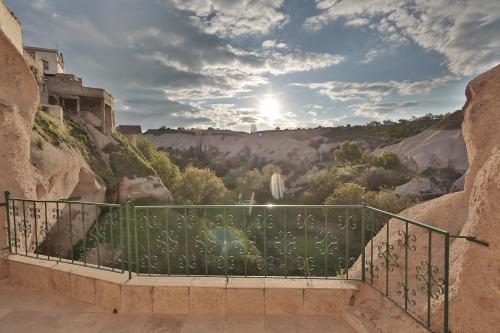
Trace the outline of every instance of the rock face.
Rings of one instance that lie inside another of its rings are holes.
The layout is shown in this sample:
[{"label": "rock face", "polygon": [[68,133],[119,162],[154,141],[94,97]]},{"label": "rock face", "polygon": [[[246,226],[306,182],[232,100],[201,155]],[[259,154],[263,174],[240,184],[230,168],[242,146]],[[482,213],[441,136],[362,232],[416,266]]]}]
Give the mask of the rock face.
[{"label": "rock face", "polygon": [[467,99],[463,128],[470,166],[465,177],[465,196],[468,207],[468,218],[461,232],[462,235],[473,235],[490,243],[489,247],[480,246],[463,240],[458,240],[453,243],[451,250],[453,262],[452,272],[455,281],[452,286],[451,305],[451,331],[459,332],[496,331],[500,320],[500,286],[500,229],[498,225],[500,210],[500,65],[473,80],[468,86],[466,91]]},{"label": "rock face", "polygon": [[[118,195],[107,195],[106,182],[99,173],[110,172],[116,183],[122,183],[121,193],[126,197],[130,194],[133,198],[152,197],[166,201],[170,199],[170,193],[152,169],[148,169],[152,176],[146,177],[127,178],[120,175],[113,175],[110,169],[110,157],[104,151],[105,146],[112,145],[123,148],[125,144],[108,135],[101,133],[83,119],[71,119],[81,127],[76,130],[60,119],[60,111],[56,114],[49,111],[38,110],[39,96],[38,86],[25,60],[4,32],[0,28],[0,134],[2,141],[0,148],[0,191],[9,190],[13,197],[40,200],[57,200],[73,197],[89,202],[105,202],[107,198],[113,200]],[[54,215],[55,207],[44,209],[43,204],[25,209],[37,209],[40,217],[46,216],[49,229],[56,223]],[[83,229],[79,228],[74,233],[75,241],[82,238],[100,211],[87,212],[86,218],[89,222]],[[34,239],[43,240],[45,231],[39,225],[27,236],[29,245]],[[61,212],[61,221],[69,221],[75,218],[75,212],[72,217],[66,204],[59,204],[58,208]],[[66,226],[62,225],[60,231],[51,231],[53,240],[63,239],[67,243]],[[99,163],[90,164],[90,160],[83,150],[92,149],[91,155],[100,155]],[[128,149],[131,158],[127,160],[132,168],[139,159],[137,153]],[[5,230],[2,226],[0,230],[0,247],[5,248]],[[35,121],[36,112],[43,113],[43,121]],[[1,226],[5,225],[5,215],[2,210],[0,217]],[[63,243],[63,248],[68,249],[71,245]],[[26,220],[32,222],[32,212]],[[20,212],[21,206],[19,201],[16,206]],[[141,182],[151,182],[146,185]]]},{"label": "rock face", "polygon": [[[35,167],[37,180],[36,191],[36,195],[38,199],[49,199],[54,200],[74,197],[73,192],[80,186],[79,194],[85,196],[85,200],[92,198],[104,200],[104,194],[107,189],[99,184],[94,173],[88,165],[81,153],[69,146],[63,143],[56,147],[46,142],[41,149],[37,145],[38,140],[44,140],[34,131],[31,147],[31,163]],[[101,195],[95,196],[96,193]]]},{"label": "rock face", "polygon": [[291,131],[268,131],[252,134],[240,132],[205,131],[191,132],[183,132],[173,131],[161,132],[161,130],[149,131],[144,135],[158,147],[175,151],[195,151],[200,157],[209,156],[213,163],[214,158],[222,164],[226,160],[233,160],[243,159],[242,163],[274,163],[282,161],[287,161],[293,165],[304,163],[309,165],[313,162],[321,159],[321,153],[328,154],[332,148],[342,142],[330,139],[322,133],[321,129],[310,130],[305,136],[298,137]]},{"label": "rock face", "polygon": [[395,187],[394,191],[396,194],[408,197],[426,197],[430,196],[433,197],[441,195],[448,193],[448,190],[440,185],[438,181],[433,178],[427,177],[417,176],[409,182],[402,185]]},{"label": "rock face", "polygon": [[172,197],[169,191],[157,176],[153,175],[146,178],[141,177],[137,177],[132,179],[126,177],[121,180],[119,186],[119,202],[123,202],[129,198],[133,200],[139,198],[149,197],[165,202],[171,201]]},{"label": "rock face", "polygon": [[463,180],[461,183],[459,179],[463,179],[463,174],[460,178],[460,173],[451,168],[435,169],[431,168],[426,170],[408,182],[395,188],[394,192],[399,195],[403,195],[409,197],[414,197],[424,199],[431,199],[450,192],[455,192],[463,190]]},{"label": "rock face", "polygon": [[[450,235],[472,235],[489,242],[489,247],[484,246],[461,239],[450,238],[450,311],[449,328],[451,332],[466,333],[496,331],[500,320],[500,254],[500,229],[497,224],[500,211],[500,68],[499,65],[470,82],[466,90],[467,102],[464,108],[464,122],[462,128],[470,165],[465,177],[465,190],[437,198],[406,210],[401,215],[449,231]],[[411,226],[408,233],[415,236],[409,262],[408,287],[417,291],[413,296],[416,303],[413,312],[417,317],[425,318],[426,310],[426,295],[418,292],[420,284],[417,275],[422,258],[426,259],[428,250],[427,231]],[[404,258],[404,246],[400,247],[404,223],[390,220],[389,245],[398,258]],[[433,237],[432,262],[439,270],[436,275],[442,274],[443,256],[443,242],[439,237]],[[396,296],[401,287],[396,281],[403,281],[402,267],[400,263],[395,266],[390,278],[389,293]],[[432,302],[432,323],[438,331],[443,330],[441,325],[443,304],[440,300]],[[373,264],[379,268],[379,279],[374,283],[383,288],[384,272],[383,266],[384,256],[377,256],[375,249]],[[386,247],[387,225],[373,238],[373,249]],[[382,319],[379,318],[372,323],[380,328]],[[369,256],[371,243],[366,249]]]},{"label": "rock face", "polygon": [[[8,189],[16,196],[30,198],[35,198],[35,178],[30,162],[30,140],[31,128],[39,99],[38,94],[38,88],[35,80],[23,57],[0,28],[0,137],[1,141],[0,148],[0,188],[3,192]],[[0,246],[4,247],[5,231],[3,226],[0,230]],[[0,224],[4,225],[4,215],[3,212],[0,216]]]},{"label": "rock face", "polygon": [[420,172],[430,168],[451,168],[458,171],[465,171],[468,166],[467,154],[465,144],[461,130],[457,129],[443,130],[428,129],[417,135],[408,138],[394,145],[384,147],[384,149],[394,152],[409,169],[416,172]]}]

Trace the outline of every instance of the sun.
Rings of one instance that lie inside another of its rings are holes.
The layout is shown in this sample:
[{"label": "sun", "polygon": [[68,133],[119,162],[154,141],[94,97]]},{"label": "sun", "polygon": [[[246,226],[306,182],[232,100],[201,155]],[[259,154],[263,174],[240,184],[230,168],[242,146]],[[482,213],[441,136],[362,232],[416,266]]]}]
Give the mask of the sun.
[{"label": "sun", "polygon": [[267,96],[259,102],[259,111],[265,119],[271,120],[275,120],[279,118],[280,118],[281,114],[280,105],[277,99],[273,96]]}]

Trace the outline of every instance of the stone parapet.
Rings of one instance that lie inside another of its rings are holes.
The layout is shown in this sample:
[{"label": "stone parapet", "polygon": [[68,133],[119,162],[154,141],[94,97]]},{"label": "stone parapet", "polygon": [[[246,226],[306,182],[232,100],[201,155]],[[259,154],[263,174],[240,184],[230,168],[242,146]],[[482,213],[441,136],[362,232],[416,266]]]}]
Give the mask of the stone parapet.
[{"label": "stone parapet", "polygon": [[44,260],[16,255],[11,255],[7,258],[9,276],[12,284],[65,296],[77,300],[93,304],[110,311],[115,310],[126,313],[195,314],[296,315],[318,315],[341,314],[348,307],[358,290],[358,282],[353,281],[288,278],[230,277],[229,279],[218,277],[149,277],[133,275],[130,280],[127,272],[113,272],[61,262]]}]

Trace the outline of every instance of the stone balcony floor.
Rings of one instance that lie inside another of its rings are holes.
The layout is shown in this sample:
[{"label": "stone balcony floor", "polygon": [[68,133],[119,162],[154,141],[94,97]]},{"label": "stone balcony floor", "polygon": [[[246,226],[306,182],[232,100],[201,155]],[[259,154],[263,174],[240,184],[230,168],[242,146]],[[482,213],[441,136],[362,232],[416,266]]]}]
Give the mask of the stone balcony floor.
[{"label": "stone balcony floor", "polygon": [[0,332],[11,333],[22,332],[53,333],[88,332],[92,333],[137,332],[171,333],[204,332],[311,332],[353,333],[357,332],[339,315],[320,316],[302,315],[287,316],[269,315],[256,316],[234,315],[162,315],[114,314],[103,310],[93,305],[42,292],[11,285],[7,280],[0,280]]}]

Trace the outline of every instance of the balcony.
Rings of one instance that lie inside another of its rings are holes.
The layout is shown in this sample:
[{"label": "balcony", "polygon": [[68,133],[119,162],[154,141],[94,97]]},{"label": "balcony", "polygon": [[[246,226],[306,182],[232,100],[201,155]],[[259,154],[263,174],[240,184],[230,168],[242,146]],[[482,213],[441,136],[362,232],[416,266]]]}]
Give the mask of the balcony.
[{"label": "balcony", "polygon": [[358,290],[368,288],[396,306],[425,329],[447,332],[448,308],[449,234],[445,231],[363,204],[341,205],[217,205],[206,206],[180,205],[145,206],[105,204],[71,201],[36,201],[7,197],[9,245],[10,250],[9,267],[11,281],[22,286],[58,293],[111,310],[128,313],[139,313],[280,316],[336,315],[344,321],[350,317],[348,309],[354,305]]}]

